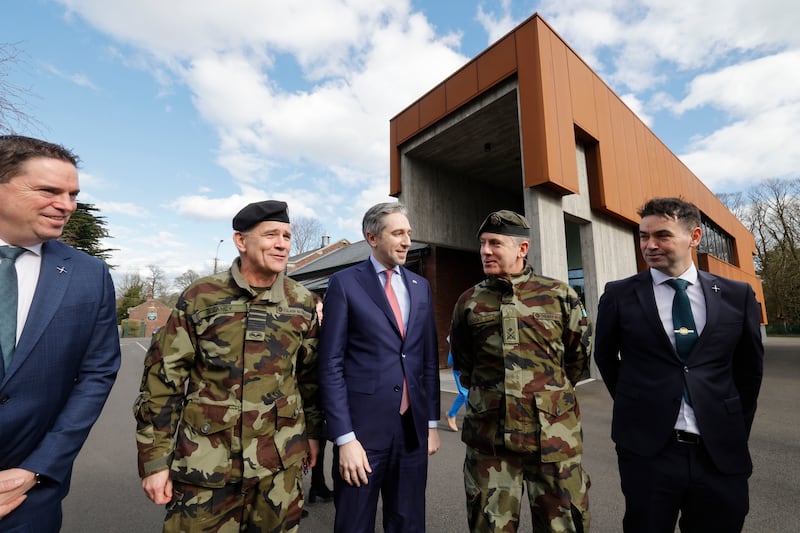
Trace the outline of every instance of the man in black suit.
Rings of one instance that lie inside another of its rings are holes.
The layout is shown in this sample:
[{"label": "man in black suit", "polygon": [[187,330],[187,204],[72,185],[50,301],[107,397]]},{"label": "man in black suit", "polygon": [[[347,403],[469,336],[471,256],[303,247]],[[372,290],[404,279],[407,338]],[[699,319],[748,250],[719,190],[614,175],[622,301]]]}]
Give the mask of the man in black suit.
[{"label": "man in black suit", "polygon": [[599,303],[594,357],[607,387],[614,400],[612,438],[616,444],[622,489],[626,503],[623,525],[625,532],[673,532],[679,513],[681,532],[740,532],[748,509],[748,478],[753,470],[747,443],[762,377],[763,353],[760,331],[760,309],[750,285],[696,270],[691,255],[701,240],[700,213],[694,205],[674,197],[649,200],[640,211],[639,241],[642,254],[650,269],[626,279],[609,283]]}]

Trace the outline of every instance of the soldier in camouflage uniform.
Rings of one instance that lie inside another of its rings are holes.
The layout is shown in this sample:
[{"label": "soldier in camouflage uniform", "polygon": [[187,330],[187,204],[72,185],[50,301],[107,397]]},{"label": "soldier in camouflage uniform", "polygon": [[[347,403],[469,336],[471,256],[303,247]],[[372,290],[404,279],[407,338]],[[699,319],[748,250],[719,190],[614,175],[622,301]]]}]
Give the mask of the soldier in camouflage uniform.
[{"label": "soldier in camouflage uniform", "polygon": [[290,226],[285,202],[267,201],[248,205],[233,218],[233,238],[240,255],[228,271],[197,280],[182,293],[166,325],[154,338],[145,360],[141,391],[135,406],[139,470],[145,492],[156,504],[168,504],[164,532],[290,532],[298,529],[303,504],[302,470],[315,462],[322,421],[316,374],[317,317],[311,293],[283,274],[290,247]]},{"label": "soldier in camouflage uniform", "polygon": [[535,275],[525,259],[529,245],[529,224],[521,215],[505,210],[490,214],[478,230],[483,269],[488,278],[463,293],[455,306],[450,335],[454,366],[461,374],[461,382],[468,390],[468,406],[461,437],[467,446],[464,472],[469,526],[472,532],[517,532],[523,485],[527,489],[535,531],[583,532],[589,529],[588,489],[590,477],[581,467],[582,437],[579,410],[574,385],[588,369],[591,325],[577,294],[565,282]]}]

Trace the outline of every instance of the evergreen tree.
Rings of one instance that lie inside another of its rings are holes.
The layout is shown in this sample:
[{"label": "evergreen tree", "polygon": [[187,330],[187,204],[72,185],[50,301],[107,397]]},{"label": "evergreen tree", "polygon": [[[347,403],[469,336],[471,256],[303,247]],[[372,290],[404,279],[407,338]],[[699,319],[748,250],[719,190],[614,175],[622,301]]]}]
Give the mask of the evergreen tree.
[{"label": "evergreen tree", "polygon": [[77,249],[106,261],[110,258],[110,252],[116,249],[102,247],[101,239],[110,237],[106,227],[105,217],[94,214],[100,211],[92,204],[79,202],[76,210],[70,218],[59,240]]}]

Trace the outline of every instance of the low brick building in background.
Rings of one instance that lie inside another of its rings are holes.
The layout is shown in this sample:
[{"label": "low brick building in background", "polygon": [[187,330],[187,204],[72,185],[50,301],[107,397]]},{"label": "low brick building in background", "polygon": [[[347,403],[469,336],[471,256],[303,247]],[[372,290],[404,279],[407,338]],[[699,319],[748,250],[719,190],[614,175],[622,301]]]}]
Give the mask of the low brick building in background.
[{"label": "low brick building in background", "polygon": [[147,301],[139,305],[128,310],[128,321],[136,320],[145,322],[145,336],[150,337],[155,329],[164,325],[169,317],[171,310],[168,306],[154,299],[148,299]]}]

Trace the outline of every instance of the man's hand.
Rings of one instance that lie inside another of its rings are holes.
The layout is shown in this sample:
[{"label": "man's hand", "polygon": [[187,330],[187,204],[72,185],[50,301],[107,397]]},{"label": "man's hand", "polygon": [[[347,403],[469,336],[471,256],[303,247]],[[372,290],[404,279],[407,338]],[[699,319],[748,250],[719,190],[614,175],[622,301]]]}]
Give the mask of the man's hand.
[{"label": "man's hand", "polygon": [[435,428],[429,428],[428,439],[428,456],[435,454],[439,449],[441,444],[440,442],[440,438],[438,434],[438,430]]},{"label": "man's hand", "polygon": [[167,469],[152,474],[142,479],[142,486],[148,498],[156,504],[163,505],[169,503],[172,499],[173,494],[172,487],[172,482],[170,478],[170,471]]},{"label": "man's hand", "polygon": [[368,483],[368,479],[367,474],[372,472],[366,453],[358,440],[353,440],[343,445],[339,446],[339,471],[343,480],[350,485],[357,487]]},{"label": "man's hand", "polygon": [[308,439],[309,452],[304,460],[305,466],[309,468],[313,468],[316,464],[317,459],[319,452],[319,441],[316,439]]},{"label": "man's hand", "polygon": [[27,497],[26,493],[36,485],[36,478],[34,473],[27,470],[15,468],[0,471],[0,519],[6,516],[20,506]]}]

